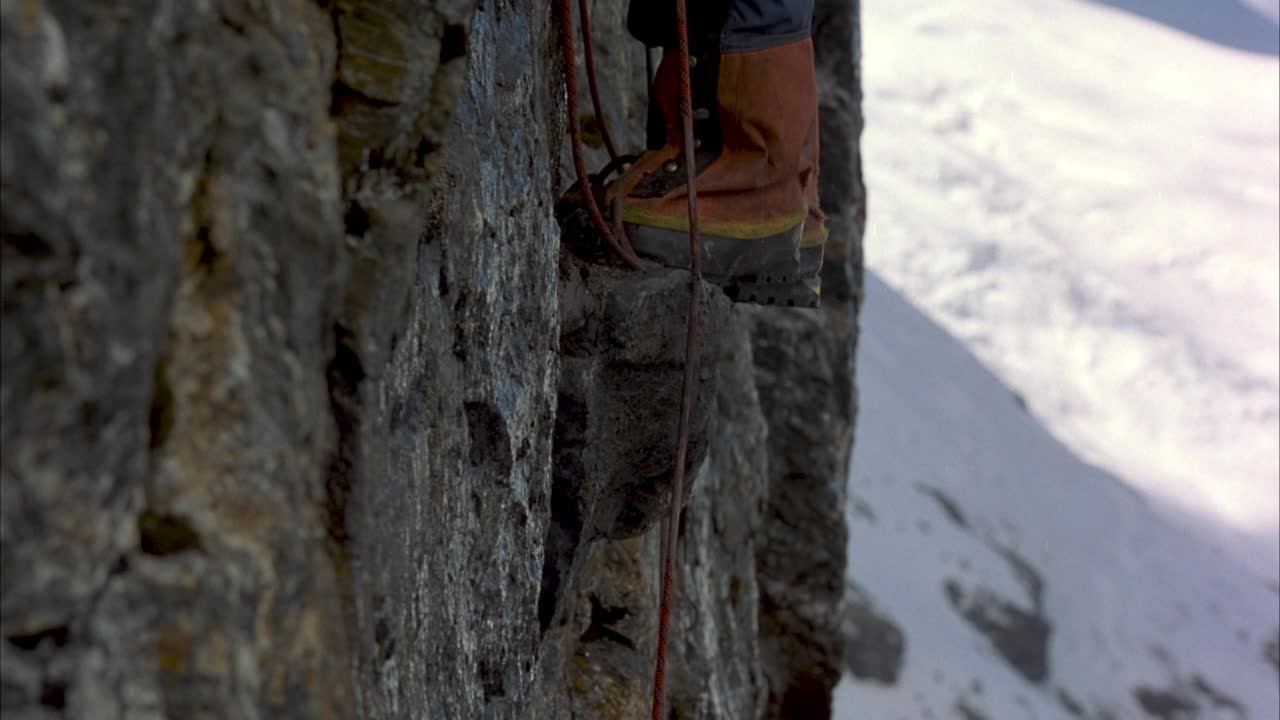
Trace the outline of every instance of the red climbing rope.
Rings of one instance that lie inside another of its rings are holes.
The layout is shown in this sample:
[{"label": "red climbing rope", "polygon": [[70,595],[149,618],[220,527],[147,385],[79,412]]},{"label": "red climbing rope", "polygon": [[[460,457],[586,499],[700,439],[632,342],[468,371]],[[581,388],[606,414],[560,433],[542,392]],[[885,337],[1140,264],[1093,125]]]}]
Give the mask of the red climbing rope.
[{"label": "red climbing rope", "polygon": [[602,139],[608,153],[611,162],[617,162],[619,155],[607,125],[599,90],[595,68],[594,53],[590,20],[589,0],[579,0],[578,5],[579,9],[580,25],[584,49],[584,63],[586,68],[588,83],[597,125],[599,126]]},{"label": "red climbing rope", "polygon": [[572,23],[572,0],[559,0],[560,35],[567,99],[567,110],[572,153],[576,175],[584,196],[589,213],[598,230],[609,246],[630,268],[640,268],[640,262],[624,236],[615,236],[606,222],[598,206],[583,157],[581,133],[577,111],[577,84]]},{"label": "red climbing rope", "polygon": [[[679,535],[694,388],[697,376],[699,347],[700,301],[702,284],[700,242],[695,181],[696,168],[691,90],[687,12],[685,0],[675,0],[678,44],[677,52],[680,81],[680,111],[683,128],[682,144],[686,168],[690,251],[689,308],[677,445],[673,471],[670,511],[662,545],[662,583],[652,701],[652,720],[663,720],[666,694],[665,681],[677,543]],[[561,0],[559,6],[561,36],[572,152],[576,174],[593,221],[611,248],[633,268],[639,267],[639,261],[626,238],[621,219],[621,198],[616,200],[612,212],[615,225],[611,231],[598,207],[583,158],[581,135],[576,103],[577,85],[570,0]],[[612,165],[617,165],[620,159],[606,125],[595,72],[588,0],[579,0],[585,61],[594,111]],[[646,72],[651,83],[650,58],[646,47]]]},{"label": "red climbing rope", "polygon": [[662,589],[653,691],[652,720],[663,720],[665,699],[665,676],[677,542],[679,534],[684,478],[693,392],[696,379],[699,336],[699,303],[701,288],[701,261],[695,177],[696,169],[691,91],[687,14],[685,0],[675,0],[676,12],[680,85],[680,111],[683,128],[683,150],[686,167],[690,250],[690,298],[677,449],[673,474],[670,515],[666,526],[667,536],[664,549]]}]

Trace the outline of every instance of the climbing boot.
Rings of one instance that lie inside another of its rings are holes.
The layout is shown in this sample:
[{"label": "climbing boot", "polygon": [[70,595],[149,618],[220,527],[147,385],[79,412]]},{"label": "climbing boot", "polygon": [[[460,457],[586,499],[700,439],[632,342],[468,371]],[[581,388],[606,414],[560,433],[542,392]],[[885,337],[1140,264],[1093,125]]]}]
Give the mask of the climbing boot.
[{"label": "climbing boot", "polygon": [[[733,300],[772,305],[817,306],[820,295],[819,276],[827,228],[817,198],[818,146],[817,94],[811,41],[807,37],[758,50],[722,53],[713,44],[691,57],[697,198],[704,278],[722,286]],[[603,208],[621,208],[621,219],[631,246],[640,257],[673,267],[689,267],[687,189],[679,101],[679,83],[676,53],[667,51],[657,70],[651,95],[657,106],[650,123],[650,149],[633,162],[604,192]]]}]

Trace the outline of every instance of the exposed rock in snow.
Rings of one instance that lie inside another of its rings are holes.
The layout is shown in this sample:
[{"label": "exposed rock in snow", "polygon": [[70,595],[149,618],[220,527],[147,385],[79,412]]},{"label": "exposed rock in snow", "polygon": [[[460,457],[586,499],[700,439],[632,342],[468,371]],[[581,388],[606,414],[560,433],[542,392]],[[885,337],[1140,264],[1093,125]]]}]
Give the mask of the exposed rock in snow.
[{"label": "exposed rock in snow", "polygon": [[1207,31],[1247,16],[1246,34],[1275,43],[1280,28],[1232,2],[993,0],[956,5],[906,0],[866,7],[867,180],[875,202],[868,232],[868,261],[885,280],[869,279],[859,355],[860,419],[850,506],[850,579],[902,631],[907,652],[896,684],[889,686],[848,676],[837,692],[841,717],[1144,718],[1280,717],[1276,654],[1280,420],[1280,62],[1177,25],[1177,14],[1193,10]]},{"label": "exposed rock in snow", "polygon": [[892,684],[851,668],[837,691],[837,717],[1050,717],[1127,718],[1157,712],[1191,718],[1270,718],[1277,712],[1276,668],[1258,646],[1274,640],[1278,611],[1274,591],[1247,568],[1205,545],[1115,478],[1079,460],[1012,400],[1006,388],[952,338],[874,276],[869,274],[858,367],[862,414],[852,484],[858,498],[849,503],[851,598],[875,608],[875,615],[849,624],[850,652],[859,649],[883,616],[900,630],[904,658]]}]

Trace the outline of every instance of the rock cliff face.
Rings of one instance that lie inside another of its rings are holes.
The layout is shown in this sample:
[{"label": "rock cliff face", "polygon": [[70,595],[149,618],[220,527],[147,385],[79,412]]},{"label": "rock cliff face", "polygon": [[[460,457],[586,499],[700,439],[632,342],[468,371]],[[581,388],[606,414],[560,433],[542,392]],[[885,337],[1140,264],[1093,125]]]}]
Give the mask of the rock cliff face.
[{"label": "rock cliff face", "polygon": [[[568,179],[560,170],[563,106],[554,22],[541,7],[412,0],[75,2],[0,0],[0,174],[2,482],[0,486],[0,706],[7,717],[512,717],[645,717],[654,631],[659,520],[667,509],[687,296],[680,272],[630,275],[583,263],[562,252],[551,206]],[[680,563],[671,703],[677,718],[822,717],[842,661],[843,501],[854,404],[851,366],[860,275],[863,204],[859,170],[856,0],[820,0],[815,35],[822,73],[824,202],[834,221],[822,313],[733,307],[711,287],[701,297],[708,320]],[[621,0],[598,0],[595,19],[612,123],[639,129],[644,56],[621,34]]]}]

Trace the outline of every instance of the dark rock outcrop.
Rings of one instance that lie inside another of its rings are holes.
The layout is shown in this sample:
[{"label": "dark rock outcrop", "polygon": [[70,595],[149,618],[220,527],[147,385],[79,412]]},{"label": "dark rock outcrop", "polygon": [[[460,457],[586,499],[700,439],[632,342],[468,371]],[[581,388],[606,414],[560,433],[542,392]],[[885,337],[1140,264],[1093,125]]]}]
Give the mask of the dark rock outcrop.
[{"label": "dark rock outcrop", "polygon": [[[993,647],[1011,668],[1031,684],[1043,684],[1049,676],[1049,644],[1053,626],[1045,614],[1044,601],[1045,584],[1041,573],[1021,555],[1010,547],[1000,544],[987,533],[972,526],[957,500],[935,487],[920,484],[917,490],[934,501],[945,518],[958,529],[975,537],[1007,564],[1011,577],[1024,589],[1025,601],[1008,598],[980,584],[967,590],[957,578],[947,578],[943,584],[943,592],[949,603],[961,618],[989,640]],[[1071,708],[1075,702],[1059,688],[1059,698],[1064,707]]]},{"label": "dark rock outcrop", "polygon": [[1134,695],[1135,699],[1144,712],[1150,717],[1166,720],[1192,720],[1199,716],[1199,707],[1194,701],[1176,692],[1145,687],[1135,688]]},{"label": "dark rock outcrop", "polygon": [[951,606],[979,632],[986,636],[1009,665],[1029,682],[1035,684],[1043,683],[1049,674],[1048,647],[1052,626],[1037,610],[1029,610],[1011,602],[987,588],[979,587],[967,593],[958,581],[949,578],[944,585],[944,592]]},{"label": "dark rock outcrop", "polygon": [[1165,687],[1141,686],[1134,688],[1133,697],[1137,704],[1148,716],[1162,720],[1193,720],[1204,717],[1246,719],[1249,715],[1242,703],[1214,686],[1198,672],[1186,677],[1174,677]]},{"label": "dark rock outcrop", "polygon": [[[8,717],[645,717],[653,646],[660,521],[667,511],[688,279],[676,271],[634,277],[564,256],[551,209],[560,190],[563,109],[554,21],[544,7],[404,0],[105,2],[6,0],[0,4],[0,191],[0,364],[0,576],[0,707]],[[853,0],[821,0],[815,26],[823,101],[823,198],[833,222],[823,312],[742,309],[707,287],[704,344],[678,584],[670,702],[680,718],[823,717],[840,667],[845,538],[842,512],[853,416],[852,357],[860,286],[863,197],[858,159],[857,10]],[[643,108],[643,56],[621,33],[622,2],[599,0],[595,25],[612,124],[636,147]]]},{"label": "dark rock outcrop", "polygon": [[[770,716],[820,718],[828,716],[830,692],[843,668],[842,612],[847,543],[844,513],[849,441],[852,431],[850,375],[852,339],[846,332],[831,332],[829,316],[803,312],[786,315],[758,313],[752,331],[756,381],[768,427],[769,487],[761,533],[757,541],[757,569],[761,591],[761,637],[765,667],[770,686]],[[825,388],[818,395],[805,388]]]},{"label": "dark rock outcrop", "polygon": [[1264,643],[1262,652],[1264,659],[1275,669],[1280,677],[1280,629],[1273,630],[1271,637]]},{"label": "dark rock outcrop", "polygon": [[897,683],[904,662],[905,650],[905,636],[898,624],[876,607],[860,588],[851,583],[847,588],[844,625],[842,634],[846,639],[845,667],[853,677],[886,685],[893,685]]}]

